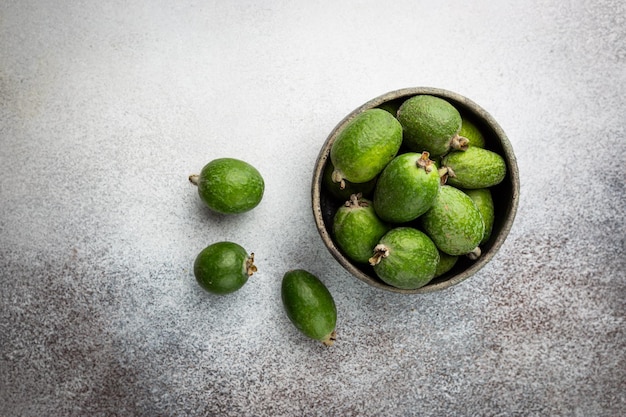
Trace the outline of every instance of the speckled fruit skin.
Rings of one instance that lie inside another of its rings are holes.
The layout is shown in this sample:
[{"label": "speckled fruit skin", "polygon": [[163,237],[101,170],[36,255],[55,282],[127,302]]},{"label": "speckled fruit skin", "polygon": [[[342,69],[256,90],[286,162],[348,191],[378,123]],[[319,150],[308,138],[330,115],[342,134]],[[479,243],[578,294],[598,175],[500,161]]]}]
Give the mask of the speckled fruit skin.
[{"label": "speckled fruit skin", "polygon": [[451,139],[460,131],[462,122],[461,115],[452,104],[441,98],[428,95],[417,95],[406,100],[399,108],[397,116],[403,130],[405,145],[414,152],[428,151],[433,158],[443,155],[449,151]]},{"label": "speckled fruit skin", "polygon": [[374,248],[380,239],[390,228],[379,219],[375,212],[370,200],[358,197],[354,194],[351,199],[338,209],[334,217],[333,228],[333,234],[337,244],[347,257],[356,262],[363,263],[367,263],[372,254]]},{"label": "speckled fruit skin", "polygon": [[284,275],[281,286],[281,295],[283,306],[287,316],[297,329],[309,338],[322,341],[325,345],[333,345],[337,314],[336,306],[332,296],[326,287],[316,276],[305,270],[296,269],[289,271]]},{"label": "speckled fruit skin", "polygon": [[330,155],[337,177],[355,183],[361,183],[369,181],[376,177],[389,162],[395,157],[402,143],[402,127],[396,118],[387,111],[378,108],[366,110],[353,118],[338,134],[331,148]]},{"label": "speckled fruit skin", "polygon": [[466,151],[453,151],[442,158],[442,166],[452,169],[453,173],[449,173],[447,183],[456,187],[470,189],[487,188],[499,184],[504,178],[506,174],[506,164],[503,158],[498,154],[492,151],[486,149],[470,146]]},{"label": "speckled fruit skin", "polygon": [[458,260],[458,256],[454,255],[449,255],[444,252],[439,251],[440,259],[436,268],[435,277],[439,277],[447,272],[452,269]]},{"label": "speckled fruit skin", "polygon": [[211,244],[200,252],[195,259],[193,270],[197,281],[202,288],[209,292],[216,294],[227,294],[238,290],[245,285],[249,278],[247,263],[248,259],[250,258],[244,248],[235,243],[226,241]]},{"label": "speckled fruit skin", "polygon": [[204,166],[197,180],[198,192],[200,197],[211,210],[224,214],[234,214],[246,212],[257,206],[262,199],[264,192],[264,181],[258,170],[248,163],[234,158],[218,158]]},{"label": "speckled fruit skin", "polygon": [[486,243],[490,238],[495,218],[495,210],[492,195],[490,190],[484,187],[483,189],[465,190],[464,191],[474,202],[479,210],[483,219],[485,226],[485,230],[483,238],[480,243],[481,245]]},{"label": "speckled fruit skin", "polygon": [[435,245],[427,235],[416,229],[409,227],[398,227],[391,230],[381,238],[379,244],[388,249],[389,254],[373,267],[376,274],[384,282],[395,287],[403,289],[417,289],[427,284],[434,276],[439,260],[439,253]]},{"label": "speckled fruit skin", "polygon": [[429,159],[429,168],[420,167],[417,162],[421,160],[422,155],[417,153],[404,153],[396,157],[388,164],[380,175],[375,188],[373,200],[374,208],[378,216],[383,220],[388,222],[399,223],[407,222],[415,219],[427,211],[432,205],[439,191],[440,183],[439,175],[435,165]]},{"label": "speckled fruit skin", "polygon": [[450,255],[461,255],[469,253],[478,246],[484,234],[484,223],[477,207],[468,195],[452,186],[443,185],[440,189],[437,199],[429,211],[419,218],[424,231],[428,234],[440,250]]},{"label": "speckled fruit skin", "polygon": [[484,148],[485,144],[485,140],[483,135],[475,124],[465,117],[462,117],[462,123],[459,135],[464,137],[469,140],[469,146],[473,146],[477,147]]}]

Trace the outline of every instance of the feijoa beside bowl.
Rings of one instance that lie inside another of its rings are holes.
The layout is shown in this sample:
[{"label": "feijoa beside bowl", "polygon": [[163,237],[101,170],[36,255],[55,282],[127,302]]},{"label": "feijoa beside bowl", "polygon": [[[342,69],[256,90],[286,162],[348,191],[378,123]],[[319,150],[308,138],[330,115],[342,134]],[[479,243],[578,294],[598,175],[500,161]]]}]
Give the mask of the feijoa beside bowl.
[{"label": "feijoa beside bowl", "polygon": [[[457,284],[472,276],[490,261],[503,244],[511,228],[517,211],[519,196],[519,173],[513,149],[504,131],[492,116],[476,103],[457,93],[438,88],[424,87],[416,87],[392,91],[375,98],[360,106],[343,118],[331,132],[320,150],[315,166],[312,183],[312,205],[315,222],[323,242],[334,258],[348,271],[357,278],[377,288],[398,293],[413,294],[442,290]],[[332,233],[333,218],[336,211],[343,203],[329,192],[324,185],[324,172],[330,162],[330,150],[339,132],[357,115],[369,109],[382,108],[393,113],[408,98],[422,94],[432,95],[446,100],[456,108],[462,116],[472,122],[483,134],[485,141],[485,148],[498,153],[504,158],[507,168],[507,175],[501,183],[491,188],[495,211],[495,219],[491,235],[488,241],[481,245],[482,255],[476,260],[471,260],[465,256],[461,256],[452,269],[446,273],[434,279],[424,286],[417,289],[401,289],[388,285],[378,278],[370,265],[354,263],[346,257],[335,243]]]}]

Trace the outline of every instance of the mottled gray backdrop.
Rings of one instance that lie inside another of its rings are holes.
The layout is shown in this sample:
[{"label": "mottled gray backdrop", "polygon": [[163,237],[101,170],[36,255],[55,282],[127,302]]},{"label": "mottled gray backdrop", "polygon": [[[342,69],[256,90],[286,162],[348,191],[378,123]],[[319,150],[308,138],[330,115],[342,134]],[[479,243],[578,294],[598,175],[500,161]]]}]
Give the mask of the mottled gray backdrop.
[{"label": "mottled gray backdrop", "polygon": [[[626,4],[622,1],[355,1],[85,1],[5,0],[0,3],[0,416],[315,416],[626,416],[626,189]],[[335,262],[322,243],[313,223],[309,192],[315,157],[329,132],[344,115],[371,98],[395,89],[418,86],[440,87],[466,95],[490,112],[506,131],[517,154],[521,179],[521,201],[512,233],[492,262],[471,279],[443,292],[413,297],[383,292],[354,279]],[[235,217],[214,216],[203,207],[187,178],[212,158],[233,156],[252,162],[267,180],[264,200],[254,211]],[[281,276],[290,268],[304,268],[318,275],[332,291],[338,307],[338,343],[330,349],[301,337],[284,316],[279,296]],[[221,298],[204,293],[196,284],[190,267],[198,251],[215,240],[234,240],[255,253],[259,270],[240,292]]]}]

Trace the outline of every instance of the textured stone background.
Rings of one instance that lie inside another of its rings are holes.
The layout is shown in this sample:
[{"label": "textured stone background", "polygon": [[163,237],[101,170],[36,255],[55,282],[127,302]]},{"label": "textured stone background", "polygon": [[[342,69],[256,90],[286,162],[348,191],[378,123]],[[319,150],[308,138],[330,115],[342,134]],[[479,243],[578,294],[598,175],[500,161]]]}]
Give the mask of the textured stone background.
[{"label": "textured stone background", "polygon": [[[626,4],[622,1],[341,1],[69,1],[3,0],[0,9],[0,416],[217,415],[462,416],[626,416],[626,189]],[[405,296],[377,291],[352,277],[333,260],[316,232],[310,208],[309,190],[315,156],[329,132],[344,115],[371,98],[391,90],[416,86],[442,87],[466,95],[488,110],[506,131],[517,154],[521,178],[521,199],[517,218],[509,238],[491,263],[473,278],[447,291],[420,296]],[[254,211],[232,218],[212,215],[202,206],[187,177],[211,159],[228,155],[253,162],[266,178],[265,200]],[[287,269],[306,268],[325,281],[337,301],[339,341],[331,350],[301,337],[284,316],[279,297],[280,278]],[[210,242],[231,239],[256,253],[259,272],[236,294],[220,298],[201,292],[190,269],[196,253]]]}]

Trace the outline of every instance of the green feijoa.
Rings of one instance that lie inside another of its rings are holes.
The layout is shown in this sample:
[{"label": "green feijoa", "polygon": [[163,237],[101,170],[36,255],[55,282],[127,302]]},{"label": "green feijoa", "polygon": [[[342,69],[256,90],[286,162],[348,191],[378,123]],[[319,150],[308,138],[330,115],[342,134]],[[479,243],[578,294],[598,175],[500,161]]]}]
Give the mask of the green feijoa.
[{"label": "green feijoa", "polygon": [[340,183],[337,183],[332,180],[332,173],[335,171],[331,161],[328,160],[324,169],[322,180],[324,189],[328,191],[333,198],[338,201],[345,201],[349,200],[351,195],[356,194],[360,194],[368,199],[373,192],[374,187],[376,183],[376,178],[373,179],[364,183],[352,183],[348,181],[344,181],[344,187],[342,190]]},{"label": "green feijoa", "polygon": [[224,214],[235,214],[249,211],[259,204],[264,194],[264,181],[259,171],[247,162],[232,158],[220,158],[211,161],[203,167],[199,175],[196,174],[189,176],[189,181],[198,187],[198,193],[203,202],[213,211]]},{"label": "green feijoa", "polygon": [[439,277],[452,269],[458,260],[458,256],[454,255],[449,255],[445,252],[439,251],[440,258],[435,272],[435,277]]},{"label": "green feijoa", "polygon": [[379,219],[374,210],[371,201],[361,197],[362,196],[353,194],[347,202],[341,207],[337,211],[334,217],[333,228],[333,234],[337,244],[347,257],[356,262],[363,263],[367,263],[372,254],[372,252],[379,240],[388,230],[388,226]]},{"label": "green feijoa", "polygon": [[462,123],[461,128],[458,135],[467,138],[469,142],[468,145],[477,147],[484,148],[485,144],[485,140],[483,135],[476,125],[467,118],[462,116]]},{"label": "green feijoa", "polygon": [[327,346],[332,346],[336,337],[335,329],[337,316],[336,306],[332,296],[325,285],[314,275],[307,271],[300,269],[287,271],[283,278],[281,288],[281,297],[286,315],[296,328],[309,338],[320,341]]},{"label": "green feijoa", "polygon": [[464,151],[453,151],[442,158],[442,165],[447,169],[447,183],[456,187],[470,189],[487,188],[499,184],[504,178],[506,174],[506,164],[502,156],[492,151],[486,149],[475,147],[470,147]]},{"label": "green feijoa", "polygon": [[419,218],[423,229],[428,234],[440,250],[450,255],[458,255],[469,254],[477,248],[484,234],[484,222],[478,209],[470,197],[460,190],[448,185],[442,185],[432,208]]},{"label": "green feijoa", "polygon": [[378,108],[373,108],[360,113],[347,123],[337,135],[331,147],[330,156],[335,169],[332,176],[332,180],[341,184],[346,180],[355,183],[361,183],[369,181],[376,177],[389,162],[395,157],[402,143],[402,128],[396,118],[388,112]]},{"label": "green feijoa", "polygon": [[484,235],[480,243],[481,245],[487,242],[491,235],[492,230],[495,218],[495,210],[492,195],[490,190],[486,188],[481,189],[465,190],[464,191],[473,201],[479,210],[485,225],[485,230]]},{"label": "green feijoa", "polygon": [[439,260],[439,252],[431,239],[421,231],[410,227],[398,227],[391,230],[384,235],[376,246],[370,262],[377,276],[386,283],[397,288],[406,289],[416,289],[425,285],[434,277]]},{"label": "green feijoa", "polygon": [[246,283],[248,279],[257,269],[254,263],[254,253],[248,255],[244,248],[233,242],[224,241],[211,244],[200,252],[196,257],[193,268],[196,279],[200,286],[207,291],[216,294],[226,294],[231,293],[239,289]]},{"label": "green feijoa", "polygon": [[387,165],[379,177],[374,192],[373,202],[376,213],[382,220],[395,223],[407,222],[415,219],[427,211],[434,202],[440,187],[440,178],[436,166],[429,158],[428,151],[421,154],[409,152],[397,156]]},{"label": "green feijoa", "polygon": [[461,115],[455,107],[447,101],[441,98],[429,95],[416,95],[406,100],[400,107],[397,114],[398,119],[403,128],[404,142],[409,149],[415,152],[428,151],[433,158],[446,154],[450,149],[466,149],[468,145],[468,139],[458,135],[462,125]]}]

